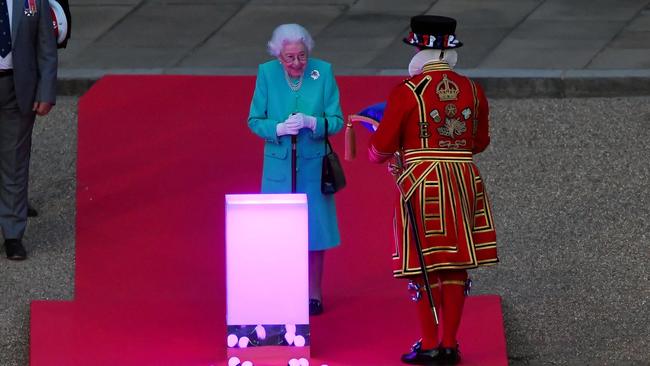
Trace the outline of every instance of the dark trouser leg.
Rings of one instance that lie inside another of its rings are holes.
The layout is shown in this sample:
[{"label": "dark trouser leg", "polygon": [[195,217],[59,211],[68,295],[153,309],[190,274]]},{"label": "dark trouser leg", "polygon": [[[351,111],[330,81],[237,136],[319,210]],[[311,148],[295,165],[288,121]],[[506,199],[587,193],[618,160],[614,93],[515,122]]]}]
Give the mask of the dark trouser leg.
[{"label": "dark trouser leg", "polygon": [[5,239],[20,239],[24,235],[27,219],[27,200],[29,169],[29,162],[31,150],[31,137],[35,117],[35,113],[22,114],[19,109],[16,100],[13,81],[13,77],[0,77],[0,223]]}]

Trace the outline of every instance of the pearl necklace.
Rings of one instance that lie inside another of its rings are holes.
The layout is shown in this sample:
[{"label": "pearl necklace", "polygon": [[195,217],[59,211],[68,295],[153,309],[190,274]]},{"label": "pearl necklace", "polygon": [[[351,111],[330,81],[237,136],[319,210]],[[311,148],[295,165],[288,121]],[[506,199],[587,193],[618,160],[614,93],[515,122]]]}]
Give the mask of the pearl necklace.
[{"label": "pearl necklace", "polygon": [[285,78],[287,83],[291,90],[295,92],[299,90],[301,87],[303,81],[303,77],[302,73],[301,75],[296,83],[294,84],[286,71],[285,72]]}]

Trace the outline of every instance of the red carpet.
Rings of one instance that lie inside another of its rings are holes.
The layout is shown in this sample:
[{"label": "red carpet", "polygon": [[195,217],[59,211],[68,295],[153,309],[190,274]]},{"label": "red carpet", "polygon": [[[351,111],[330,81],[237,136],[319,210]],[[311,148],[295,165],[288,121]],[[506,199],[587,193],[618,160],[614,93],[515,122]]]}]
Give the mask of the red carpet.
[{"label": "red carpet", "polygon": [[[31,365],[109,366],[152,365],[225,365],[224,193],[258,193],[261,173],[262,141],[247,130],[246,119],[255,78],[247,77],[115,76],[102,79],[80,100],[78,133],[76,269],[76,294],[74,302],[33,302],[31,320]],[[395,186],[385,167],[368,164],[364,154],[369,134],[356,128],[360,154],[356,161],[344,163],[349,186],[336,196],[343,245],[327,254],[325,285],[325,313],[312,321],[312,365],[400,365],[399,357],[418,336],[413,305],[409,302],[404,282],[392,279],[390,257],[392,242],[390,207]],[[508,365],[499,298],[495,296],[471,297],[467,303],[460,336],[464,365]],[[344,114],[352,113],[372,103],[382,101],[399,78],[365,77],[340,77],[339,81]],[[335,148],[343,154],[343,134],[334,137]]]}]

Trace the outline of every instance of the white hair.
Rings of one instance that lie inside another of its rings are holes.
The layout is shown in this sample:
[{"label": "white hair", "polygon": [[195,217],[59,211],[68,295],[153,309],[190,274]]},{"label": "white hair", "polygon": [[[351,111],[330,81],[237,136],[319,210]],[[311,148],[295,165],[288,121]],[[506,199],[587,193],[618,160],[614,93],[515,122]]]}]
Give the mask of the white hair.
[{"label": "white hair", "polygon": [[305,28],[298,24],[282,24],[276,28],[273,32],[271,40],[268,43],[268,51],[273,57],[278,57],[284,44],[288,42],[302,42],[307,50],[307,53],[311,53],[314,46],[314,41],[309,33]]}]

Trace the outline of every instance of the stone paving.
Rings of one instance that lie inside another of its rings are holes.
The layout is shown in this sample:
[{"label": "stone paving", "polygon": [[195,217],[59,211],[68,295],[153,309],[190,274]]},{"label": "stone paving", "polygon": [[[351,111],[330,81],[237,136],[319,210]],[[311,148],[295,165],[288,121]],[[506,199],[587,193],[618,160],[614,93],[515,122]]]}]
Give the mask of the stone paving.
[{"label": "stone paving", "polygon": [[72,6],[74,28],[70,48],[61,53],[61,68],[65,70],[86,69],[110,70],[125,69],[162,69],[166,71],[190,68],[226,68],[254,72],[256,65],[268,58],[265,45],[274,27],[281,23],[296,22],[305,25],[315,38],[316,44],[314,55],[329,60],[339,69],[352,73],[356,71],[404,69],[413,51],[400,42],[408,29],[410,16],[418,14],[437,14],[455,17],[459,21],[457,35],[465,43],[458,66],[462,68],[499,69],[650,69],[650,0],[498,0],[485,1],[465,0],[411,0],[407,1],[381,0],[195,0],[180,1],[148,0],[76,0]]},{"label": "stone paving", "polygon": [[[73,0],[73,37],[68,48],[60,52],[61,80],[73,85],[63,85],[61,90],[68,94],[80,94],[94,80],[108,73],[237,74],[255,74],[257,64],[269,59],[265,46],[273,29],[281,23],[295,22],[305,25],[317,42],[313,55],[332,62],[338,74],[404,74],[414,49],[403,44],[402,39],[408,30],[410,17],[419,14],[451,15],[459,20],[457,35],[466,45],[460,49],[458,68],[471,74],[499,80],[503,87],[516,89],[511,91],[495,88],[486,90],[492,96],[580,96],[569,91],[577,88],[592,96],[621,95],[648,95],[650,87],[650,0],[412,0],[404,1],[382,0]],[[589,85],[576,83],[576,78],[593,80]],[[531,82],[541,78],[552,82]]]}]

